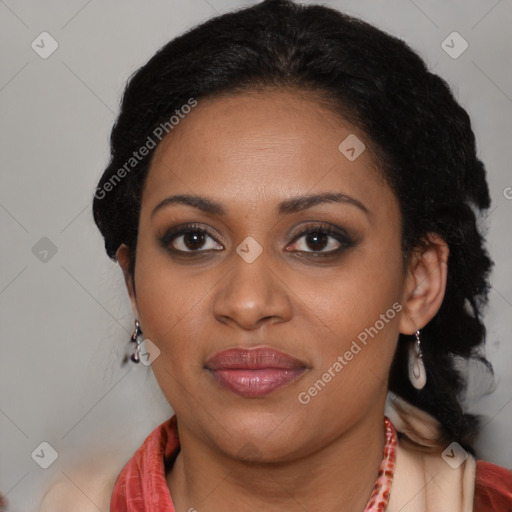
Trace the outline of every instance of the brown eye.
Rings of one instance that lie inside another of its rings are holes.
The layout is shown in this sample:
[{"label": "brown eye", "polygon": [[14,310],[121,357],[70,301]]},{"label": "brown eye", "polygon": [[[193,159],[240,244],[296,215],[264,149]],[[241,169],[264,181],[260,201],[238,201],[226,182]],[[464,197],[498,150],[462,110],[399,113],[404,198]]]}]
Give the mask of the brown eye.
[{"label": "brown eye", "polygon": [[204,245],[206,236],[204,233],[198,232],[185,233],[187,234],[182,235],[182,244],[188,249],[193,251],[199,249]]},{"label": "brown eye", "polygon": [[353,245],[353,242],[347,234],[335,230],[329,227],[317,226],[313,226],[307,228],[298,235],[295,239],[293,245],[294,250],[300,252],[311,253],[315,255],[326,255],[336,254],[340,252],[344,249]]},{"label": "brown eye", "polygon": [[211,250],[221,250],[224,248],[216,242],[208,231],[202,228],[190,225],[183,227],[174,229],[164,235],[160,240],[161,244],[166,248],[174,252],[191,253],[205,252]]},{"label": "brown eye", "polygon": [[323,233],[310,233],[304,236],[306,246],[310,248],[314,251],[321,251],[329,246],[329,236]]}]

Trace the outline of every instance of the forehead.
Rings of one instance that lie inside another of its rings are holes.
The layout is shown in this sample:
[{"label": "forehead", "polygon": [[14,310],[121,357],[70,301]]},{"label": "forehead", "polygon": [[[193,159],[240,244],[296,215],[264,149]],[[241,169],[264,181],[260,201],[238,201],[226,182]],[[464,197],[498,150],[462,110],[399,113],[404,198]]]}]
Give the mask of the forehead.
[{"label": "forehead", "polygon": [[[198,101],[198,105],[169,133],[156,150],[145,185],[143,203],[154,203],[171,194],[184,193],[210,196],[228,206],[240,204],[254,208],[260,208],[293,196],[327,190],[340,192],[364,199],[369,206],[384,199],[392,200],[392,193],[383,180],[377,164],[369,149],[365,135],[326,107],[313,93],[275,90],[263,92],[250,92]],[[366,148],[353,160],[354,152],[345,152],[352,147],[358,152]]]}]

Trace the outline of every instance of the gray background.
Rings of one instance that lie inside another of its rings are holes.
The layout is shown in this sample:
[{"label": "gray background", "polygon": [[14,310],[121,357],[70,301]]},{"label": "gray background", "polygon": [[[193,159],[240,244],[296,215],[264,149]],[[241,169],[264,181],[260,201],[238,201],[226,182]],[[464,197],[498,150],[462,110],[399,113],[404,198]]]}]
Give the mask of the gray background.
[{"label": "gray background", "polygon": [[[84,485],[76,468],[106,452],[121,463],[135,451],[152,429],[173,414],[155,383],[150,367],[119,364],[127,349],[133,320],[120,271],[104,254],[102,241],[92,221],[90,205],[94,188],[108,160],[108,140],[126,78],[172,37],[217,13],[252,3],[233,0],[83,1],[0,1],[1,76],[0,83],[2,184],[0,190],[0,218],[2,261],[0,272],[0,320],[2,344],[0,359],[0,490],[9,497],[11,511],[34,510],[43,490],[57,478],[66,478],[80,489]],[[487,357],[493,362],[498,380],[496,391],[478,402],[473,409],[488,416],[479,447],[481,458],[512,468],[512,448],[510,428],[512,421],[512,346],[509,341],[512,311],[512,282],[510,221],[512,212],[511,135],[512,96],[510,27],[512,20],[511,0],[434,1],[406,0],[379,1],[333,0],[323,3],[361,17],[404,39],[424,57],[430,67],[447,79],[472,118],[480,156],[487,165],[493,203],[486,220],[489,250],[495,261],[487,320],[488,330]],[[48,59],[42,59],[30,46],[43,30],[49,32],[60,46]],[[446,54],[440,43],[457,30],[470,46],[457,60]],[[45,440],[58,452],[58,459],[47,469],[40,468],[30,454]],[[47,240],[39,241],[46,236],[58,250],[53,256]]]}]

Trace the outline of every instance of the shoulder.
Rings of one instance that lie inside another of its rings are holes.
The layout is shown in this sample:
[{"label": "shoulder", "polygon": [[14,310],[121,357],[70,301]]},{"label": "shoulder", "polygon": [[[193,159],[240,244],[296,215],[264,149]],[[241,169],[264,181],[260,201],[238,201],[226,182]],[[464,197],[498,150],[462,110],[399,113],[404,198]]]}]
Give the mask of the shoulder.
[{"label": "shoulder", "polygon": [[478,460],[476,466],[474,505],[474,510],[485,512],[499,511],[504,510],[512,510],[512,471],[494,464],[482,460]]},{"label": "shoulder", "polygon": [[115,482],[123,466],[124,462],[117,458],[113,460],[105,458],[80,468],[72,468],[67,471],[63,471],[63,476],[51,485],[44,495],[39,505],[38,512],[98,512],[98,510],[106,511],[110,510],[110,501]]}]

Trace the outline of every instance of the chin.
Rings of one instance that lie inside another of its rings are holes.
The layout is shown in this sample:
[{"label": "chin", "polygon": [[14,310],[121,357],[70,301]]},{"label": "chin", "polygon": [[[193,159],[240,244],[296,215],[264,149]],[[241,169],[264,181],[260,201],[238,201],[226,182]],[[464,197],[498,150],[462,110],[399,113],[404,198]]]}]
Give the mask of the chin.
[{"label": "chin", "polygon": [[231,412],[227,415],[229,422],[224,433],[226,438],[222,440],[223,449],[235,458],[248,461],[275,462],[286,459],[290,454],[299,450],[297,445],[307,441],[300,438],[304,431],[301,427],[302,422],[296,417],[294,418],[291,413],[281,407],[279,411],[273,412],[262,412],[262,410]]}]

